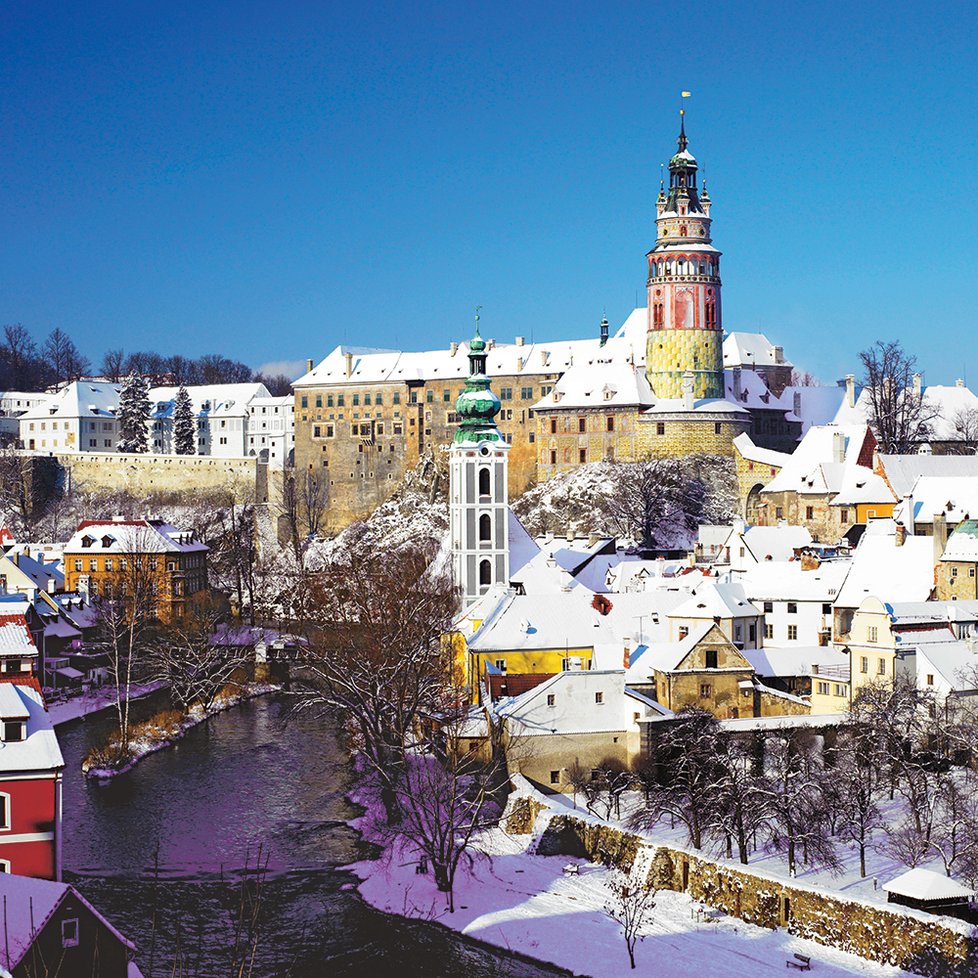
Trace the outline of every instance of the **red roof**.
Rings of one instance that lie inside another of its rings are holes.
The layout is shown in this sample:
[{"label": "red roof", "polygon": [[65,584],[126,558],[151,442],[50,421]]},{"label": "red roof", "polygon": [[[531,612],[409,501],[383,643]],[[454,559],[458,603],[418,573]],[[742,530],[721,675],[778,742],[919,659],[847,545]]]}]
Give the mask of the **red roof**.
[{"label": "red roof", "polygon": [[491,698],[495,700],[503,696],[517,696],[530,690],[553,677],[553,674],[521,674],[503,675],[493,674],[489,676]]}]

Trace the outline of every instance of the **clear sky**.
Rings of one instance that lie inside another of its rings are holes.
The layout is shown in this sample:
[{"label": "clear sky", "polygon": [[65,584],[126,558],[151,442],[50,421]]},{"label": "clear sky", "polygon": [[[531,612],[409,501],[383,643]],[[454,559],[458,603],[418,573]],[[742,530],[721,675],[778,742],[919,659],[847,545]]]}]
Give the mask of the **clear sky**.
[{"label": "clear sky", "polygon": [[978,86],[976,8],[972,3],[553,3],[115,3],[7,2],[0,6],[0,216],[0,323],[21,322],[39,337],[59,325],[96,361],[113,345],[195,355],[215,350],[253,365],[322,357],[338,342],[426,349],[469,335],[474,305],[483,305],[483,335],[543,339],[594,334],[603,312],[616,327],[644,294],[644,253],[652,246],[659,165],[674,152],[680,89],[690,89],[686,127],[713,197],[714,241],[724,253],[724,328],[765,331],[797,363],[829,382],[855,368],[855,352],[877,338],[899,338],[920,360],[929,383],[951,382],[967,369],[975,383]]}]

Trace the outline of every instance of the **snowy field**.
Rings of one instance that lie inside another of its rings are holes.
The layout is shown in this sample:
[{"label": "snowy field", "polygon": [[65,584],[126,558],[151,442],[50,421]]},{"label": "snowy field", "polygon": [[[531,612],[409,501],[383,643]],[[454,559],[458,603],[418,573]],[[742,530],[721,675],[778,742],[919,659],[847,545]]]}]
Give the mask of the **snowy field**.
[{"label": "snowy field", "polygon": [[[385,911],[437,921],[487,943],[522,952],[592,978],[617,978],[630,973],[626,947],[619,928],[602,910],[608,898],[605,868],[560,856],[548,857],[527,854],[530,836],[512,837],[496,828],[484,834],[479,842],[483,851],[460,868],[456,883],[456,912],[448,915],[445,897],[437,892],[432,875],[416,875],[416,854],[398,847],[386,850],[379,860],[362,862],[351,867],[361,878],[360,892],[369,903]],[[786,961],[798,953],[812,958],[812,974],[829,975],[903,976],[912,974],[792,936],[782,930],[770,931],[724,915],[703,921],[697,911],[702,906],[679,892],[659,891],[652,920],[636,950],[637,972],[679,978],[727,978],[731,975],[786,975]],[[565,875],[562,868],[570,862],[578,865],[578,875]]]}]

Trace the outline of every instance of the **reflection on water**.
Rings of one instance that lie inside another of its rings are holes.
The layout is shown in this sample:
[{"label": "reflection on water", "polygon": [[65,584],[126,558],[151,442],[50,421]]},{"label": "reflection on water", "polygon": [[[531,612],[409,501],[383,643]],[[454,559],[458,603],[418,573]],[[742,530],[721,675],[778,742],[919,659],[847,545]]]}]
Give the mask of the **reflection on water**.
[{"label": "reflection on water", "polygon": [[[180,975],[227,978],[244,870],[254,867],[259,848],[270,872],[261,891],[261,942],[253,976],[392,976],[407,978],[506,976],[533,978],[564,973],[505,957],[433,925],[388,917],[370,909],[350,891],[351,877],[338,869],[367,852],[344,822],[353,815],[346,800],[347,768],[333,732],[308,715],[283,723],[286,706],[279,698],[259,698],[192,730],[175,748],[155,754],[106,786],[85,782],[79,764],[90,746],[106,737],[112,717],[95,718],[58,729],[65,760],[64,874],[140,947],[138,959],[148,978],[173,975],[173,960],[182,961]],[[158,700],[138,704],[137,720],[159,707]]]}]

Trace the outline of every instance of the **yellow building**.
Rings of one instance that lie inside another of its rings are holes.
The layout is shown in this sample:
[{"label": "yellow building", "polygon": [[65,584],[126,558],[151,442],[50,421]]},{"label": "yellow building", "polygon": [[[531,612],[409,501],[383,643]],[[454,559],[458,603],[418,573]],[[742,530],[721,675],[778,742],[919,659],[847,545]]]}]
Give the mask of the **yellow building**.
[{"label": "yellow building", "polygon": [[893,627],[892,608],[877,597],[866,597],[852,616],[851,624],[845,643],[850,659],[851,681],[850,697],[857,696],[860,688],[869,684],[893,681],[896,655],[896,639]]}]

